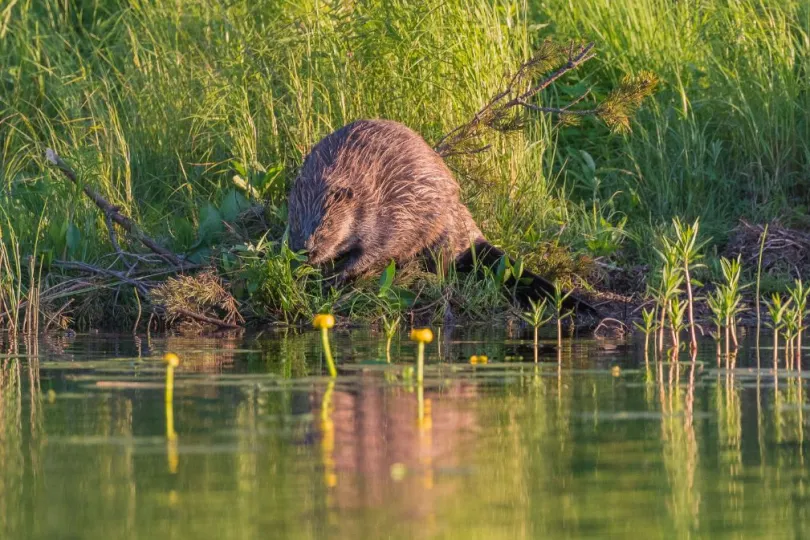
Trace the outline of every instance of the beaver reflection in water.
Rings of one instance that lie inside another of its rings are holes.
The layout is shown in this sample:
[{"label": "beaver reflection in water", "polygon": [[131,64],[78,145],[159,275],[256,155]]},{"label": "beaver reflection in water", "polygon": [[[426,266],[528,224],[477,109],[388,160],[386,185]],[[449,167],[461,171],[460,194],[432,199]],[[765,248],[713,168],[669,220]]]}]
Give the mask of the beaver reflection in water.
[{"label": "beaver reflection in water", "polygon": [[[476,257],[485,264],[494,264],[504,255],[502,251],[489,244],[460,200],[459,185],[441,157],[416,133],[400,123],[383,120],[358,120],[328,135],[315,145],[305,160],[289,196],[289,239],[292,250],[307,249],[310,264],[319,265],[346,256],[340,279],[345,280],[381,271],[391,260],[403,264],[421,255],[438,254],[442,260],[469,267],[472,259],[470,246],[474,246]],[[530,274],[531,285],[523,288],[523,295],[536,297],[553,291],[552,285],[542,277]],[[565,307],[593,312],[593,308],[570,296]]]}]

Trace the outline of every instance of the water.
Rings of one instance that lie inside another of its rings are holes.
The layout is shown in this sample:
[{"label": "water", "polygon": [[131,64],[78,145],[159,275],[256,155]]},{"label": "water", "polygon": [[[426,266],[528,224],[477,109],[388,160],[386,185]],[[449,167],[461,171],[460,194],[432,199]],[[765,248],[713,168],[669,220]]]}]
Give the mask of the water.
[{"label": "water", "polygon": [[[530,342],[512,340],[497,331],[441,336],[430,346],[420,423],[420,393],[404,368],[415,353],[411,342],[394,342],[389,366],[379,337],[368,332],[336,333],[333,342],[342,369],[338,382],[330,384],[324,374],[317,333],[275,332],[243,338],[152,338],[83,336],[21,344],[18,357],[0,357],[0,538],[343,538],[502,538],[605,537],[807,537],[810,514],[807,457],[807,380],[764,369],[758,378],[751,349],[744,350],[736,371],[717,370],[713,356],[646,366],[637,344],[581,340],[563,352],[560,364],[552,347],[545,345],[535,366]],[[169,349],[181,356],[171,409],[165,405],[161,355]],[[470,365],[471,354],[488,354],[487,365]],[[763,365],[771,366],[771,350],[763,350]],[[174,421],[174,434],[167,432],[167,415]]]}]

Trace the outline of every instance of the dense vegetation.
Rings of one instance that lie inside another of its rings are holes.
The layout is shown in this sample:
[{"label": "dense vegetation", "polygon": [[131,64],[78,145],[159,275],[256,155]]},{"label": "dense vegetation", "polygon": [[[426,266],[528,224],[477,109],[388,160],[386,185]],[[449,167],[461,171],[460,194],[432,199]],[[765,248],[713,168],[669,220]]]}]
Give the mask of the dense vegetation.
[{"label": "dense vegetation", "polygon": [[[383,279],[383,291],[341,293],[323,289],[315,271],[301,264],[279,242],[285,226],[285,194],[307,149],[325,134],[357,117],[382,117],[403,121],[433,142],[472,116],[543,41],[594,40],[598,56],[545,91],[537,102],[553,106],[589,92],[582,105],[597,103],[626,77],[648,69],[662,80],[657,92],[634,117],[631,133],[618,133],[588,117],[575,125],[559,125],[553,116],[535,113],[521,132],[508,137],[492,133],[489,152],[449,160],[463,187],[465,199],[488,238],[543,272],[586,273],[595,258],[610,268],[654,261],[656,240],[677,215],[689,223],[699,217],[708,255],[721,251],[741,218],[761,223],[778,217],[784,225],[806,228],[810,177],[810,4],[797,0],[684,1],[656,0],[567,0],[329,1],[238,0],[234,2],[145,0],[10,0],[0,7],[0,199],[2,311],[7,317],[39,282],[36,301],[63,318],[52,323],[94,326],[114,318],[129,325],[141,314],[139,289],[109,275],[78,274],[63,261],[82,261],[98,267],[127,270],[113,248],[103,213],[44,160],[45,147],[52,147],[78,171],[79,177],[166,246],[198,263],[214,260],[219,275],[205,278],[223,284],[257,316],[288,320],[330,306],[345,314],[371,313],[380,302],[397,304],[418,293],[432,305],[453,295],[459,312],[484,314],[509,303],[497,289],[450,276],[412,278],[410,292]],[[141,246],[119,233],[123,249],[136,252]],[[219,314],[235,320],[234,306],[224,305]],[[259,200],[268,204],[262,216],[251,210]],[[162,291],[169,304],[173,291]]]}]

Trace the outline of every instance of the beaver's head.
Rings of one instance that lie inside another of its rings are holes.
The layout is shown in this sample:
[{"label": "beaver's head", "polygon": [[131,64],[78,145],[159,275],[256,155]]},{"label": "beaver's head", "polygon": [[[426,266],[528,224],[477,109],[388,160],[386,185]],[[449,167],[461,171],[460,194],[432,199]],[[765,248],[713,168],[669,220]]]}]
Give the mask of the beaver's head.
[{"label": "beaver's head", "polygon": [[303,249],[307,250],[309,263],[315,265],[320,264],[334,259],[350,249],[354,233],[356,210],[356,203],[353,190],[347,187],[332,187],[315,194],[296,193],[295,187],[289,200],[290,248],[296,251]]}]

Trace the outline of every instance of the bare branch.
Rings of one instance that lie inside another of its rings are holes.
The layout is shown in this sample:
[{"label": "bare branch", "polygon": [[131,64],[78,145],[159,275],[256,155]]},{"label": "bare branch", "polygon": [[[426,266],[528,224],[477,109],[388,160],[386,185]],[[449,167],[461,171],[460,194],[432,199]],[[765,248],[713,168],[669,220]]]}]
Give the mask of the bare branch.
[{"label": "bare branch", "polygon": [[[593,42],[582,44],[571,43],[565,48],[546,40],[539,48],[533,57],[522,65],[509,79],[504,89],[499,92],[466,123],[455,128],[442,137],[433,148],[442,157],[477,154],[486,150],[491,146],[481,144],[480,140],[487,129],[504,132],[517,131],[523,127],[525,118],[515,110],[521,109],[559,115],[562,121],[573,121],[573,117],[594,116],[599,117],[615,132],[629,131],[630,116],[645,97],[653,92],[657,79],[654,74],[646,71],[635,77],[626,77],[620,86],[596,107],[585,109],[573,109],[590,95],[590,89],[564,106],[552,107],[533,104],[530,100],[565,75],[595,57]],[[538,83],[531,82],[537,75],[553,70]]]},{"label": "bare branch", "polygon": [[105,222],[108,229],[109,239],[112,246],[124,265],[127,267],[130,272],[134,270],[137,265],[137,260],[131,264],[127,262],[126,257],[128,254],[122,250],[117,240],[117,237],[111,215],[109,213],[105,213]]},{"label": "bare branch", "polygon": [[55,166],[71,181],[82,188],[84,192],[107,216],[120,225],[130,234],[152,251],[174,266],[182,268],[184,264],[175,254],[160,245],[150,237],[145,234],[135,222],[120,213],[118,209],[97,192],[88,186],[80,185],[76,173],[49,147],[46,151],[46,159]]},{"label": "bare branch", "polygon": [[482,147],[477,148],[469,150],[453,151],[449,151],[440,155],[444,158],[456,155],[471,155],[481,153],[488,151],[492,147],[489,144]]},{"label": "bare branch", "polygon": [[563,114],[583,116],[596,114],[597,109],[574,110],[569,110],[570,105],[562,108],[552,107],[545,107],[539,106],[522,101],[516,103],[528,109],[540,112],[555,114]]},{"label": "bare branch", "polygon": [[594,46],[593,42],[581,47],[579,54],[575,57],[569,57],[569,61],[536,86],[526,91],[518,97],[506,103],[504,107],[510,107],[518,103],[518,101],[525,101],[535,95],[549,86],[566,73],[577,68],[584,63],[596,56],[595,53],[590,53]]},{"label": "bare branch", "polygon": [[201,314],[182,308],[174,308],[175,313],[206,323],[215,325],[221,328],[234,329],[241,329],[241,326],[212,317]]},{"label": "bare branch", "polygon": [[145,296],[149,297],[149,288],[142,279],[133,278],[128,276],[123,273],[111,269],[94,266],[86,263],[75,261],[63,261],[56,260],[52,264],[57,267],[69,270],[75,270],[87,273],[102,275],[115,278],[125,283],[127,283],[137,288]]},{"label": "bare branch", "polygon": [[[559,108],[545,108],[528,104],[528,100],[552,84],[566,73],[575,69],[594,57],[593,43],[577,46],[572,41],[566,53],[550,42],[545,42],[533,58],[523,64],[509,80],[505,88],[497,94],[483,107],[479,110],[469,122],[454,129],[440,139],[434,148],[442,157],[457,155],[479,153],[489,148],[489,144],[472,149],[466,148],[480,137],[484,128],[507,131],[519,128],[523,123],[518,119],[509,120],[510,111],[518,107],[550,113],[574,113],[567,109],[580,102],[587,93],[565,107]],[[532,77],[538,71],[558,64],[558,68],[536,85],[531,85],[528,89],[517,95],[519,85]],[[586,112],[576,113],[582,116],[595,113],[596,109],[591,109]],[[566,62],[559,66],[560,61],[566,58]],[[505,102],[507,96],[515,96]]]}]

